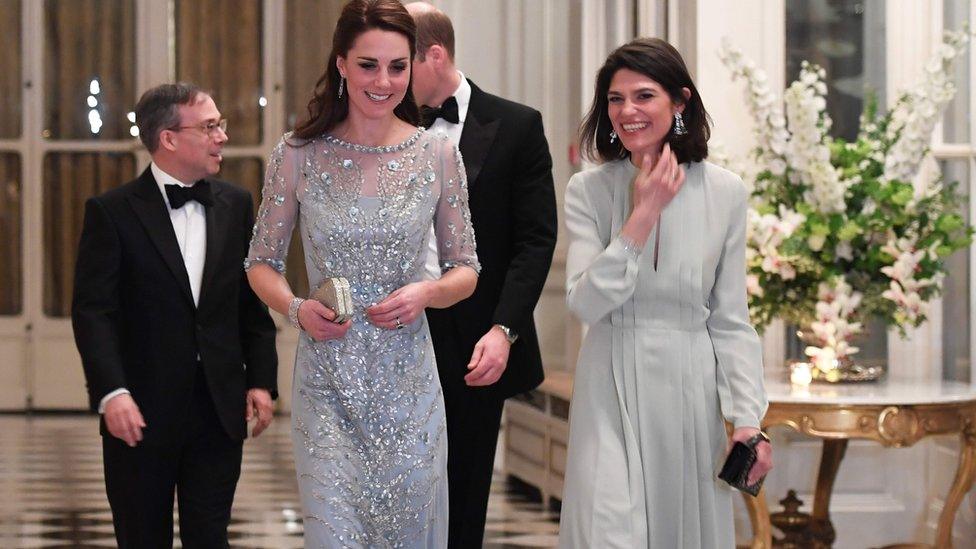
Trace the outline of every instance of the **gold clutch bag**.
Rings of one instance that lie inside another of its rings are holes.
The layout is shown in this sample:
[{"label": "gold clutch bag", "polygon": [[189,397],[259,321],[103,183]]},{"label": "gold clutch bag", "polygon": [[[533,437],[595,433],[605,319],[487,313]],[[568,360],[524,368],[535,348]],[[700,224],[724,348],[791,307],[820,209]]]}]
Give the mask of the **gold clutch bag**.
[{"label": "gold clutch bag", "polygon": [[353,312],[353,307],[350,286],[348,280],[343,277],[334,277],[332,278],[327,278],[311,293],[310,298],[315,300],[321,303],[335,312],[336,316],[333,321],[337,323],[343,323],[351,317]]}]

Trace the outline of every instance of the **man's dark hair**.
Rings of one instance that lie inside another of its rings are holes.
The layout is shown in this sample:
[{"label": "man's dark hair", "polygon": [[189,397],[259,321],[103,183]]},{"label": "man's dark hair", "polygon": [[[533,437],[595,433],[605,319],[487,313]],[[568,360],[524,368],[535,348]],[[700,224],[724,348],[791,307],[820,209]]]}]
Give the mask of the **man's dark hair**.
[{"label": "man's dark hair", "polygon": [[178,105],[192,105],[199,101],[201,96],[209,95],[205,91],[193,84],[182,82],[159,85],[146,91],[141,97],[135,107],[135,117],[139,132],[140,139],[151,154],[158,150],[160,133],[164,130],[174,128],[180,125]]}]

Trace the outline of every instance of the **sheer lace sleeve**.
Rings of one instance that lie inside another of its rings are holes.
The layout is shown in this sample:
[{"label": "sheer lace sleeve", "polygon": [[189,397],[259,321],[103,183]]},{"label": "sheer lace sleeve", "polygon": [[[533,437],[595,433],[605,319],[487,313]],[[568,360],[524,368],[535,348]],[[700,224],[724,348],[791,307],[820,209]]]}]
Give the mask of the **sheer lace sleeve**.
[{"label": "sheer lace sleeve", "polygon": [[267,264],[280,273],[285,273],[285,262],[293,230],[299,211],[297,192],[299,184],[299,161],[300,149],[293,147],[287,133],[274,149],[269,159],[262,194],[262,199],[254,229],[247,258],[244,263],[245,271],[259,263]]},{"label": "sheer lace sleeve", "polygon": [[476,253],[476,244],[468,202],[467,181],[460,153],[457,148],[445,137],[435,143],[437,159],[440,169],[439,180],[441,184],[441,190],[434,216],[434,227],[438,245],[440,270],[444,273],[458,266],[469,266],[479,274],[481,269]]}]

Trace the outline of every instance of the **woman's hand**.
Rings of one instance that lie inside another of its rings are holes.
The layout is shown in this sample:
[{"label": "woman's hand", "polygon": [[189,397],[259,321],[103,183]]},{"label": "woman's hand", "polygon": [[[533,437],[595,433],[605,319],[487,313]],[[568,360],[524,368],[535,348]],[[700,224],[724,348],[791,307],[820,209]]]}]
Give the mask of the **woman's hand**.
[{"label": "woman's hand", "polygon": [[[771,470],[773,466],[772,459],[772,448],[769,442],[762,440],[755,447],[757,454],[757,458],[748,476],[747,482],[750,486],[754,484]],[[741,442],[744,444],[752,437],[761,431],[753,427],[738,427],[733,433],[731,439],[732,445],[736,442]]]},{"label": "woman's hand", "polygon": [[316,341],[322,341],[341,338],[345,336],[352,323],[348,320],[341,324],[333,322],[336,316],[334,311],[314,299],[307,299],[300,304],[298,311],[298,319],[303,329]]},{"label": "woman's hand", "polygon": [[658,216],[679,191],[685,180],[685,174],[683,168],[678,164],[669,144],[665,144],[661,154],[654,164],[649,153],[644,154],[641,167],[633,183],[633,199],[634,209],[653,212]]},{"label": "woman's hand", "polygon": [[433,292],[430,281],[423,281],[408,284],[396,290],[390,294],[382,301],[366,309],[367,316],[374,325],[387,329],[397,329],[413,322],[422,314],[429,303]]}]

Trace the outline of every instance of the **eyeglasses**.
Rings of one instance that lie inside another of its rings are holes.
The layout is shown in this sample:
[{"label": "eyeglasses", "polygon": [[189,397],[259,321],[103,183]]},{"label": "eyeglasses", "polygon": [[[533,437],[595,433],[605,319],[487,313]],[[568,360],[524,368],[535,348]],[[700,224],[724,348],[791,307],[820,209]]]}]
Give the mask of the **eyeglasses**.
[{"label": "eyeglasses", "polygon": [[191,126],[178,126],[169,129],[172,131],[178,131],[184,129],[197,129],[205,132],[211,138],[215,136],[218,129],[226,134],[228,125],[227,119],[221,119],[218,121],[210,121],[203,124]]}]

